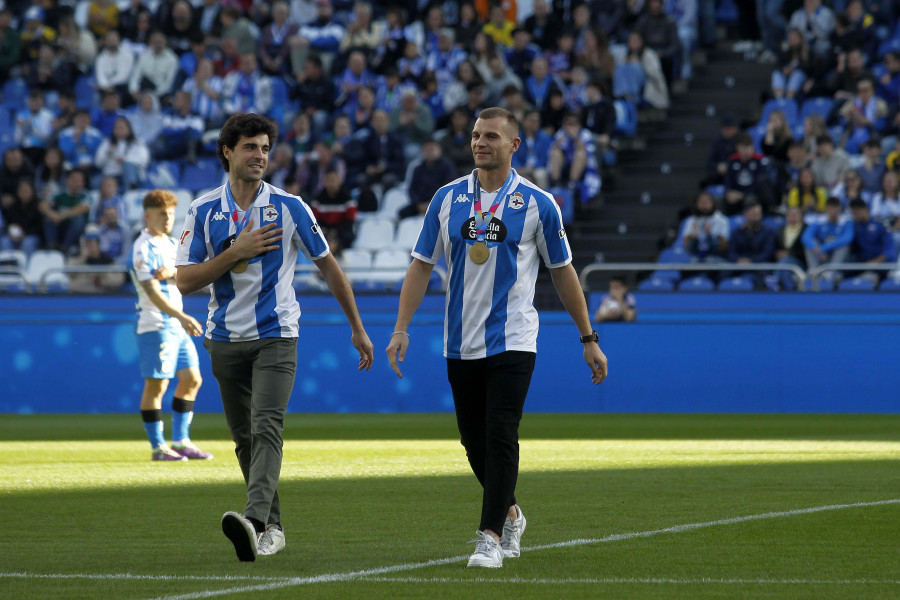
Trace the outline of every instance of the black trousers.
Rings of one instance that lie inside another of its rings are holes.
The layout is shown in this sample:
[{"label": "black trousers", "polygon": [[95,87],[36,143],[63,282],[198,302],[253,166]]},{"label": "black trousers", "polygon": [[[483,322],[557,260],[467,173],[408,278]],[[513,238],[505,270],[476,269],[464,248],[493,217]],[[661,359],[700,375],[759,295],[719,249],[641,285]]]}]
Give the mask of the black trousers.
[{"label": "black trousers", "polygon": [[536,355],[532,352],[508,351],[487,358],[472,360],[447,359],[449,381],[453,394],[459,432],[471,467],[483,489],[483,497],[480,530],[489,529],[500,535],[510,505],[516,504],[515,495],[519,462],[518,429],[534,367]]}]

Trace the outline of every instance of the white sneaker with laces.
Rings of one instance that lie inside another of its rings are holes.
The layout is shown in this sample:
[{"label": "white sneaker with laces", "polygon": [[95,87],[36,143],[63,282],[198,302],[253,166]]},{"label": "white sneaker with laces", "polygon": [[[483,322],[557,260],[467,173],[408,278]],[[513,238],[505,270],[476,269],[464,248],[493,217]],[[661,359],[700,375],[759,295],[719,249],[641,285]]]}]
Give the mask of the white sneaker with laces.
[{"label": "white sneaker with laces", "polygon": [[526,520],[523,513],[518,505],[514,505],[518,515],[517,519],[506,518],[501,536],[500,543],[504,557],[509,558],[520,557],[520,547],[521,537],[525,530],[526,526]]},{"label": "white sneaker with laces", "polygon": [[224,514],[222,518],[222,529],[225,534],[233,544],[238,558],[243,562],[254,562],[258,554],[257,537],[254,527],[251,522],[242,515],[236,512],[230,511]]},{"label": "white sneaker with laces", "polygon": [[259,534],[258,539],[258,554],[266,556],[274,554],[285,548],[285,536],[283,531],[275,524],[269,524],[265,531]]},{"label": "white sneaker with laces", "polygon": [[478,537],[472,541],[476,542],[476,548],[474,553],[470,556],[467,567],[494,568],[498,568],[502,567],[503,561],[503,553],[499,541],[495,540],[491,535],[480,530],[475,533]]}]

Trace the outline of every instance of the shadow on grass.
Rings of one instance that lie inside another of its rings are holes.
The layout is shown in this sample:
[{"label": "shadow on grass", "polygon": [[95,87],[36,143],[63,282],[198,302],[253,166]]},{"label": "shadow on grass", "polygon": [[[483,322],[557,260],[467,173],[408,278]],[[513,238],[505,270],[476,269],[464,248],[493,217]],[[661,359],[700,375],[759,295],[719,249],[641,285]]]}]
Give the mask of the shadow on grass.
[{"label": "shadow on grass", "polygon": [[[521,438],[526,439],[747,439],[900,441],[900,415],[793,414],[560,414],[526,413],[521,426]],[[302,440],[458,439],[454,416],[448,413],[428,414],[307,414],[289,413],[286,420],[285,439]],[[138,413],[94,415],[3,415],[0,419],[0,441],[121,440],[143,440],[144,434]],[[192,428],[194,439],[230,439],[223,413],[197,413]],[[165,415],[167,431],[171,417]]]}]

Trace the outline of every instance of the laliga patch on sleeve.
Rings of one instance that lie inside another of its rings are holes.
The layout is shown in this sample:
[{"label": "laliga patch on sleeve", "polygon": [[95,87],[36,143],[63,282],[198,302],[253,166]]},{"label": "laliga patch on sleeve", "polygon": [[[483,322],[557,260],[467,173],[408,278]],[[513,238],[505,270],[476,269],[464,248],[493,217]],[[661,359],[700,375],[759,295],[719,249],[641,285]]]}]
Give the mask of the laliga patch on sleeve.
[{"label": "laliga patch on sleeve", "polygon": [[317,223],[315,223],[311,226],[311,230],[314,234],[318,234],[319,232],[318,226]]},{"label": "laliga patch on sleeve", "polygon": [[558,231],[558,235],[560,239],[564,238],[566,235],[566,233],[564,229],[561,229]]}]

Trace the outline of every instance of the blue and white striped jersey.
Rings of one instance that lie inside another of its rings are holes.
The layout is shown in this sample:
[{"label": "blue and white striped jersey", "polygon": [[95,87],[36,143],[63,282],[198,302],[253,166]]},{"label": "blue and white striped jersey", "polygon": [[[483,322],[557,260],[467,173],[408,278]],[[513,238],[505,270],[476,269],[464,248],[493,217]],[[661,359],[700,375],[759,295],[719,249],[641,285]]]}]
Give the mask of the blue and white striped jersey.
[{"label": "blue and white striped jersey", "polygon": [[[420,235],[412,252],[414,257],[432,264],[445,254],[449,271],[449,283],[446,298],[444,344],[444,355],[448,358],[477,359],[512,350],[536,352],[538,317],[533,301],[540,257],[549,268],[563,267],[571,262],[571,254],[558,205],[551,196],[513,171],[513,179],[507,199],[500,204],[491,220],[485,240],[491,254],[484,264],[476,264],[467,254],[475,239],[474,220],[474,173],[456,180],[439,189],[430,203]],[[490,207],[496,195],[481,190],[482,211]]]},{"label": "blue and white striped jersey", "polygon": [[[177,250],[177,241],[169,235],[154,236],[145,228],[133,245],[129,271],[135,280],[135,286],[138,296],[138,315],[137,334],[161,330],[165,328],[182,328],[179,321],[164,313],[151,301],[139,282],[154,279],[154,271],[166,266],[174,269]],[[177,310],[182,310],[182,296],[172,280],[161,280],[159,284],[161,293]]]},{"label": "blue and white striped jersey", "polygon": [[[320,259],[329,253],[328,245],[308,205],[299,198],[262,181],[262,188],[250,208],[254,229],[273,223],[284,230],[279,249],[250,260],[249,266],[241,274],[230,270],[212,284],[206,337],[216,341],[244,341],[275,337],[297,337],[300,309],[292,285],[299,249],[307,258]],[[186,217],[176,260],[176,266],[198,264],[225,251],[234,242],[236,227],[225,194],[224,185],[194,200]],[[243,219],[244,213],[238,211],[238,220]]]}]

